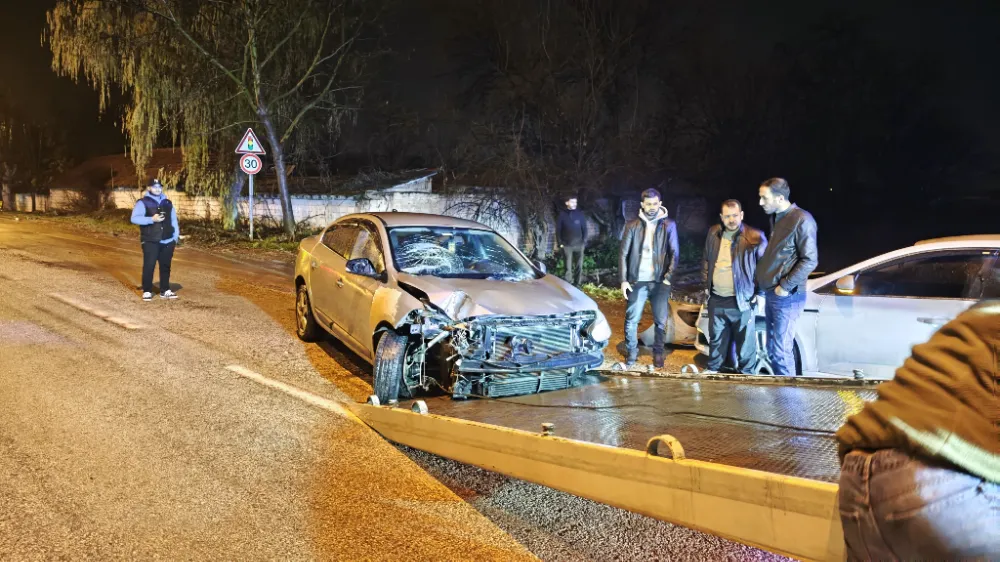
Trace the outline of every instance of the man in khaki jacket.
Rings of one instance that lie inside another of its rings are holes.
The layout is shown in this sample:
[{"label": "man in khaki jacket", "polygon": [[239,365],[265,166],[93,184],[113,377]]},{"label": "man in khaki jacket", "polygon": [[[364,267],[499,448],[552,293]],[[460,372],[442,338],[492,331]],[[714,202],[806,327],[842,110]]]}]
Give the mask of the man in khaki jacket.
[{"label": "man in khaki jacket", "polygon": [[839,503],[847,549],[852,559],[875,560],[1000,559],[1000,330],[1000,299],[981,302],[941,328],[928,342],[915,346],[911,355],[896,372],[894,379],[879,386],[879,399],[866,405],[860,413],[850,417],[837,434],[842,462]]}]

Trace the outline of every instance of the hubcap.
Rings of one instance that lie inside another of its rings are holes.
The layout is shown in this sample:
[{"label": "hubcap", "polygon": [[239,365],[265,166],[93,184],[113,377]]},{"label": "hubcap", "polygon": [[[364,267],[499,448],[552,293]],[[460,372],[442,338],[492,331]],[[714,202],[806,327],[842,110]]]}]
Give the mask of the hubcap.
[{"label": "hubcap", "polygon": [[308,319],[308,311],[307,296],[305,291],[301,290],[298,295],[296,308],[297,322],[299,330],[304,333],[307,327]]}]

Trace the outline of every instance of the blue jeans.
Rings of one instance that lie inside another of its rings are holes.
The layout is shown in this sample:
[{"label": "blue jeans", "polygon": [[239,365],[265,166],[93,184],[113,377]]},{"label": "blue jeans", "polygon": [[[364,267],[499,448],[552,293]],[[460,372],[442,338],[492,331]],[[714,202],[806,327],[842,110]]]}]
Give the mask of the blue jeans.
[{"label": "blue jeans", "polygon": [[805,308],[806,296],[805,291],[801,288],[796,293],[783,297],[779,296],[772,290],[767,291],[765,307],[767,345],[767,352],[776,376],[797,376],[794,357],[794,344],[795,324]]},{"label": "blue jeans", "polygon": [[839,508],[849,560],[938,560],[975,559],[1000,560],[1000,486],[946,464],[919,458],[897,449],[884,449],[873,453],[854,451],[846,455],[841,472],[839,494]]},{"label": "blue jeans", "polygon": [[633,290],[629,292],[625,317],[625,338],[628,364],[635,362],[638,356],[638,343],[637,330],[647,299],[651,301],[655,330],[655,335],[653,349],[654,354],[663,354],[666,330],[666,324],[669,319],[669,302],[671,287],[662,283],[650,282],[639,282],[632,284]]}]

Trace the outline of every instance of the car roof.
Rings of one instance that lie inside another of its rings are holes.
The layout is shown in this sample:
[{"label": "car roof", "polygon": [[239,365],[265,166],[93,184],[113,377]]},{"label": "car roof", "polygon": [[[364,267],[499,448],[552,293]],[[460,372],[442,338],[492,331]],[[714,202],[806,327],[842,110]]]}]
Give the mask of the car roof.
[{"label": "car roof", "polygon": [[1000,234],[979,234],[977,235],[966,235],[942,237],[923,240],[919,241],[914,244],[915,246],[938,243],[941,242],[977,242],[981,241],[987,243],[993,243],[1000,242]]},{"label": "car roof", "polygon": [[354,214],[345,216],[337,221],[353,218],[374,218],[381,221],[387,228],[409,226],[451,227],[458,228],[489,229],[486,225],[473,221],[449,216],[424,213],[394,212],[376,212],[372,213]]}]

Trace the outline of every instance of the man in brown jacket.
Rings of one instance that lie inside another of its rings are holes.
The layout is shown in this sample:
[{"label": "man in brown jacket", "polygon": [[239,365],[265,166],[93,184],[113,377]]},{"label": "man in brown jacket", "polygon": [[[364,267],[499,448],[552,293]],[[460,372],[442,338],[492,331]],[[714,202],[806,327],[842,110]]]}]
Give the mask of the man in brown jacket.
[{"label": "man in brown jacket", "polygon": [[916,346],[891,381],[879,385],[879,397],[849,419],[837,434],[842,462],[839,505],[849,557],[863,560],[1000,559],[1000,380],[1000,299],[979,303],[941,328],[928,342]]}]

